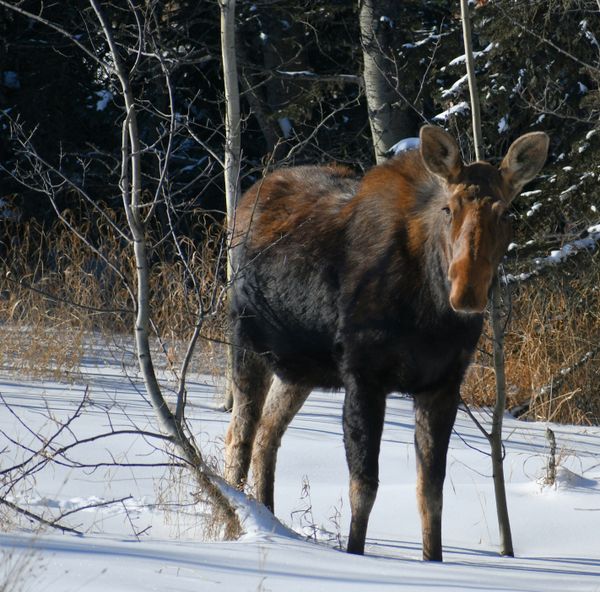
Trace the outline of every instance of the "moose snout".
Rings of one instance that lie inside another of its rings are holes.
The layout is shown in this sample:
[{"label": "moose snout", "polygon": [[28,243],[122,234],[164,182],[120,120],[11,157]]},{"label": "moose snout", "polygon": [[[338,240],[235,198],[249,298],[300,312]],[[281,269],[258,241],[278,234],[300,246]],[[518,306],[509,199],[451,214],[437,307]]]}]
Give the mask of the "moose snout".
[{"label": "moose snout", "polygon": [[487,292],[484,293],[483,297],[475,290],[469,287],[467,289],[452,291],[450,295],[450,304],[453,310],[457,312],[475,314],[482,313],[485,309],[487,305]]},{"label": "moose snout", "polygon": [[453,310],[457,312],[475,314],[479,314],[483,312],[487,306],[489,289],[491,284],[492,275],[485,270],[478,270],[477,272],[468,265],[462,265],[453,263],[449,270],[448,278],[451,284],[449,299],[450,304]]}]

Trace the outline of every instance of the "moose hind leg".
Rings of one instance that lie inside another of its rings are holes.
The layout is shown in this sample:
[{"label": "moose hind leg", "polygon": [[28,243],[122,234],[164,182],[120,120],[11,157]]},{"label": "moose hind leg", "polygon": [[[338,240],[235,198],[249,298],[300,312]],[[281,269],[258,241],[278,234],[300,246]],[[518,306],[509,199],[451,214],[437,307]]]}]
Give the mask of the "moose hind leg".
[{"label": "moose hind leg", "polygon": [[257,354],[239,348],[234,352],[233,367],[233,405],[232,414],[225,441],[226,446],[225,463],[225,479],[232,485],[241,489],[245,484],[249,469],[253,443],[257,426],[272,376],[263,361]]},{"label": "moose hind leg", "polygon": [[351,523],[347,549],[348,553],[363,554],[369,517],[376,497],[378,487],[379,455],[385,412],[385,395],[366,391],[354,385],[347,386],[344,405],[343,418],[344,440],[350,476],[350,491]]},{"label": "moose hind leg", "polygon": [[274,512],[274,483],[277,451],[280,446],[282,437],[292,419],[300,409],[311,391],[309,387],[284,382],[275,375],[265,402],[254,443],[252,459],[252,469],[254,484],[254,492],[257,500],[267,506],[270,510]]},{"label": "moose hind leg", "polygon": [[446,470],[447,452],[452,429],[455,419],[459,401],[459,389],[452,389],[420,394],[415,399],[415,443],[417,463],[417,498],[422,525],[423,553],[423,560],[442,561],[442,541],[441,526],[443,499],[443,487]]}]

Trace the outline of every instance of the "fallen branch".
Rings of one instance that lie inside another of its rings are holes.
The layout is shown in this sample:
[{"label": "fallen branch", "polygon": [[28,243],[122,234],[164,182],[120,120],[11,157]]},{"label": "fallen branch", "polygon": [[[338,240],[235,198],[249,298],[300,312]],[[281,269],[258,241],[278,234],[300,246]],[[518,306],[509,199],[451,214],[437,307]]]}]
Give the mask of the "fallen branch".
[{"label": "fallen branch", "polygon": [[50,521],[37,514],[31,512],[3,498],[0,498],[0,504],[4,505],[16,512],[25,516],[42,524],[62,531],[63,533],[68,532],[79,536],[83,536],[83,532],[73,528],[65,526],[55,521]]},{"label": "fallen branch", "polygon": [[542,387],[533,395],[523,403],[512,408],[508,411],[515,417],[518,418],[526,414],[535,404],[539,398],[549,396],[551,400],[558,397],[561,389],[569,377],[577,370],[582,367],[600,353],[600,345],[597,345],[587,352],[576,362],[570,366],[561,369],[547,384]]}]

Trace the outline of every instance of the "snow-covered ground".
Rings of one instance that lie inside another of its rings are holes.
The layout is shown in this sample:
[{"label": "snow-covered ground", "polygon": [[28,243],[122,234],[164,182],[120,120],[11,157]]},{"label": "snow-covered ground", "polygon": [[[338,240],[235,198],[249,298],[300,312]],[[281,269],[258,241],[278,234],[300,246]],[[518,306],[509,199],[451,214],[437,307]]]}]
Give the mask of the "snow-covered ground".
[{"label": "snow-covered ground", "polygon": [[[2,531],[0,535],[0,591],[91,591],[295,591],[460,590],[546,592],[600,591],[600,429],[553,425],[560,453],[557,484],[552,487],[540,485],[547,458],[546,425],[505,420],[506,472],[516,558],[500,558],[487,442],[468,416],[460,411],[451,443],[445,492],[443,565],[421,562],[420,527],[416,508],[412,402],[401,397],[390,397],[382,446],[380,488],[369,526],[366,557],[349,556],[337,549],[348,530],[347,474],[341,432],[341,393],[314,392],[291,425],[280,452],[276,482],[276,514],[300,535],[254,531],[235,542],[206,542],[204,534],[207,517],[193,499],[194,485],[181,470],[161,466],[167,458],[159,441],[127,433],[94,440],[69,452],[73,467],[53,463],[5,494],[7,500],[46,517],[83,507],[62,521],[85,534],[67,534],[18,518],[0,506]],[[78,408],[87,384],[89,398],[80,415],[55,440],[63,445],[111,431],[137,429],[155,431],[155,420],[136,380],[125,376],[120,366],[97,355],[87,360],[84,374],[70,383],[42,382],[0,377],[0,392],[4,400],[0,410],[0,471],[28,455],[16,442],[33,450]],[[189,410],[194,432],[205,451],[220,459],[228,415],[218,410],[218,388],[207,375],[191,381]]]}]

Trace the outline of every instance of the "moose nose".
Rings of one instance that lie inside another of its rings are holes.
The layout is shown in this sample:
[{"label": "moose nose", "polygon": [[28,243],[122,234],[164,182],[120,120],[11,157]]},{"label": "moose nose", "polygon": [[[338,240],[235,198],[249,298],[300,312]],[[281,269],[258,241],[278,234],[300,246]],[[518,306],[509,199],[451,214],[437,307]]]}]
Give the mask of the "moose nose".
[{"label": "moose nose", "polygon": [[449,303],[454,311],[464,313],[478,314],[483,312],[487,306],[489,289],[493,275],[493,267],[483,256],[474,261],[466,257],[458,257],[453,260],[448,271],[448,278],[450,285]]},{"label": "moose nose", "polygon": [[479,314],[483,312],[487,305],[487,291],[478,290],[472,286],[461,286],[456,283],[452,286],[449,300],[452,308],[455,312],[474,314]]}]

